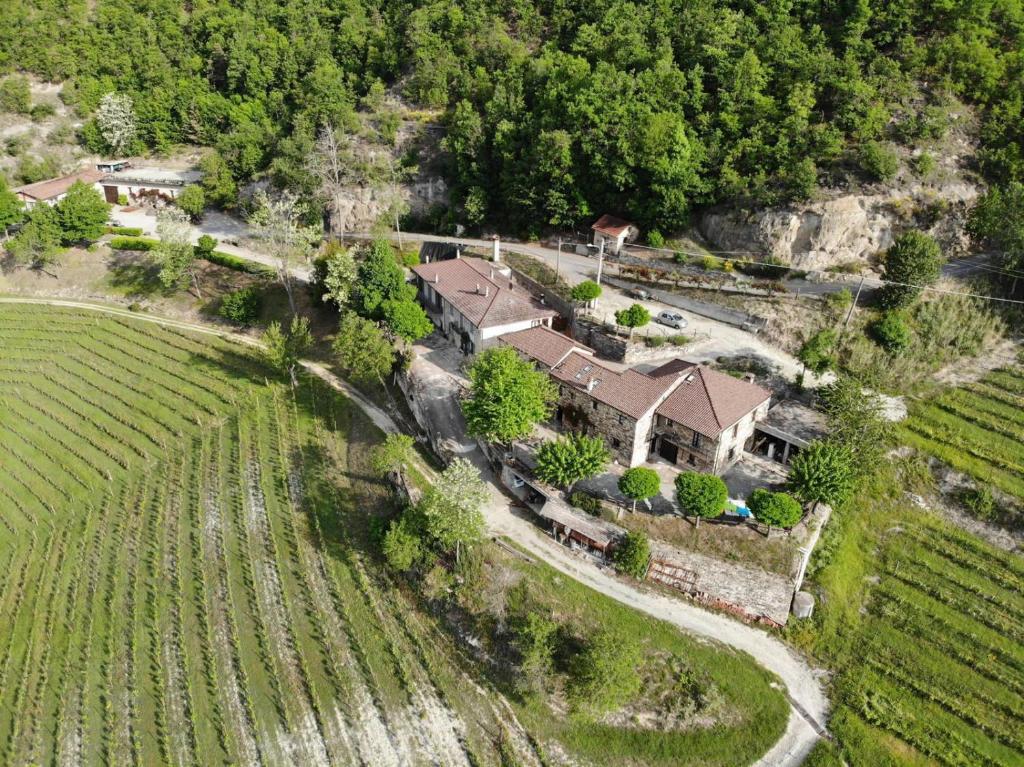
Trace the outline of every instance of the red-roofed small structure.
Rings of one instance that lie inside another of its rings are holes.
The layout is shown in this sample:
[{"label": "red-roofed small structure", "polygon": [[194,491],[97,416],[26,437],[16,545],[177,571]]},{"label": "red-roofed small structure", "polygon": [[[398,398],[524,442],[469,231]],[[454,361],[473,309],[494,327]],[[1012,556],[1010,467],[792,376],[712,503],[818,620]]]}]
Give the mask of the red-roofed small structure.
[{"label": "red-roofed small structure", "polygon": [[57,178],[37,182],[18,187],[12,190],[28,209],[39,203],[54,205],[62,199],[70,188],[77,180],[89,185],[98,187],[98,183],[105,174],[98,170],[86,169],[78,172]]},{"label": "red-roofed small structure", "polygon": [[593,234],[593,244],[598,247],[604,244],[605,252],[618,254],[625,244],[636,241],[640,233],[639,228],[630,222],[608,214],[603,214],[591,227]]}]

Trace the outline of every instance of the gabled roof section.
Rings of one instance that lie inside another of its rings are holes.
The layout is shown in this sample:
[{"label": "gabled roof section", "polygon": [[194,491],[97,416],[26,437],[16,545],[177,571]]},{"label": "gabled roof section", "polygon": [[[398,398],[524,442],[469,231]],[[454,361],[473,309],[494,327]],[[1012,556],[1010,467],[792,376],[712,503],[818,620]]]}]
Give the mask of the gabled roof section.
[{"label": "gabled roof section", "polygon": [[680,379],[680,375],[666,375],[656,378],[632,369],[619,371],[603,364],[588,354],[572,351],[549,372],[561,383],[586,392],[594,399],[604,403],[636,419],[645,416],[661,403],[677,384]]},{"label": "gabled roof section", "polygon": [[618,237],[628,230],[632,225],[630,222],[608,214],[604,214],[590,227],[595,231],[613,237]]},{"label": "gabled roof section", "polygon": [[593,350],[546,326],[542,325],[502,335],[499,340],[548,368],[554,367],[574,351],[589,355],[593,355]]},{"label": "gabled roof section", "polygon": [[544,319],[556,316],[557,312],[542,305],[521,289],[514,287],[512,280],[501,276],[501,269],[477,258],[460,258],[451,260],[417,265],[411,270],[431,286],[461,314],[479,328],[499,326],[523,321]]},{"label": "gabled roof section", "polygon": [[98,170],[86,169],[78,172],[57,178],[41,181],[15,188],[11,191],[37,201],[45,201],[54,199],[66,193],[71,186],[78,180],[90,185],[100,180],[105,174]]},{"label": "gabled roof section", "polygon": [[678,375],[677,369],[681,370],[682,381],[656,411],[660,415],[708,437],[715,437],[733,425],[769,399],[771,395],[767,389],[752,383],[732,377],[703,365],[693,365],[689,368],[681,368],[682,359],[666,364],[652,372],[651,376],[658,376],[660,371],[668,369],[668,375]]}]

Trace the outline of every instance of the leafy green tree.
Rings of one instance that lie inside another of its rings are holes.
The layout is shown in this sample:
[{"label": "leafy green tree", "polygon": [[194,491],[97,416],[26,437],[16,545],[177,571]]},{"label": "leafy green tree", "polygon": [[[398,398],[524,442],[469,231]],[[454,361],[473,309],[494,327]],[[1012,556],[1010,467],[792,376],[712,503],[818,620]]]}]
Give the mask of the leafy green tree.
[{"label": "leafy green tree", "polygon": [[55,209],[45,204],[34,206],[28,215],[27,220],[19,232],[6,242],[6,248],[16,263],[22,264],[41,271],[59,262],[62,234],[59,220]]},{"label": "leafy green tree", "polygon": [[370,455],[371,466],[378,475],[385,476],[393,472],[402,475],[407,467],[413,463],[415,456],[415,441],[413,437],[405,434],[393,433],[387,435],[382,443],[374,447]]},{"label": "leafy green tree", "polygon": [[206,155],[200,162],[199,166],[202,176],[200,183],[204,191],[205,202],[222,209],[230,209],[236,205],[238,196],[237,185],[229,167],[220,154],[215,152]]},{"label": "leafy green tree", "polygon": [[357,279],[358,269],[354,258],[348,250],[339,250],[326,258],[323,280],[324,293],[321,299],[326,302],[333,302],[339,309],[343,309],[347,306]]},{"label": "leafy green tree", "polygon": [[1024,269],[1024,184],[1020,181],[1012,181],[1005,185],[992,187],[980,198],[971,212],[967,229],[978,242],[995,250],[1000,263],[1004,269],[1015,270]]},{"label": "leafy green tree", "polygon": [[649,499],[659,494],[661,487],[661,479],[656,470],[645,467],[635,467],[626,470],[618,480],[618,490],[633,502],[633,511],[635,512],[637,501]]},{"label": "leafy green tree", "polygon": [[573,485],[582,480],[594,476],[603,470],[612,457],[602,439],[574,433],[567,436],[544,442],[537,450],[535,472],[537,477],[543,481],[570,491]]},{"label": "leafy green tree", "polygon": [[638,644],[634,638],[606,629],[600,629],[589,638],[583,650],[572,659],[570,666],[571,673],[568,688],[570,699],[574,708],[596,714],[602,714],[613,710],[634,698],[641,690],[641,679],[639,671],[643,664]]},{"label": "leafy green tree", "polygon": [[770,533],[773,526],[778,526],[790,528],[802,519],[802,507],[796,499],[785,493],[771,492],[761,487],[752,492],[747,501],[748,507],[758,521],[767,525]]},{"label": "leafy green tree", "polygon": [[110,207],[95,188],[81,181],[75,181],[69,188],[65,196],[56,204],[55,209],[62,233],[62,242],[66,244],[97,239],[104,233],[109,214]]},{"label": "leafy green tree", "polygon": [[197,298],[202,298],[198,277],[198,272],[195,267],[196,250],[190,242],[190,227],[185,212],[174,209],[165,209],[159,213],[157,228],[159,241],[153,252],[160,266],[159,278],[162,285],[168,290],[180,289],[192,282]]},{"label": "leafy green tree", "polygon": [[797,497],[806,503],[823,503],[834,506],[846,500],[854,488],[854,474],[853,459],[848,448],[838,443],[824,440],[817,440],[804,447],[790,463],[789,485]]},{"label": "leafy green tree", "polygon": [[0,227],[4,232],[4,238],[7,238],[10,227],[23,221],[26,215],[23,204],[18,198],[16,194],[9,190],[5,179],[0,175]]},{"label": "leafy green tree", "polygon": [[297,371],[302,355],[312,346],[312,336],[310,332],[308,320],[304,317],[293,316],[288,331],[283,331],[279,322],[271,322],[264,333],[262,339],[265,347],[263,353],[265,361],[273,368],[288,375],[294,388],[297,384]]},{"label": "leafy green tree", "polygon": [[932,285],[940,276],[943,259],[938,245],[932,237],[919,231],[909,231],[897,237],[884,256],[883,279],[887,282],[882,289],[879,301],[883,307],[890,309],[902,308],[913,303],[922,292],[922,288]]},{"label": "leafy green tree", "polygon": [[649,311],[643,306],[639,304],[634,304],[626,309],[620,310],[615,312],[615,320],[617,324],[629,328],[631,337],[634,329],[638,327],[642,327],[649,323],[651,317]]},{"label": "leafy green tree", "polygon": [[352,291],[352,305],[361,316],[371,319],[381,319],[383,315],[383,304],[388,301],[414,300],[414,289],[406,284],[404,272],[397,262],[394,251],[385,239],[377,239],[365,250],[357,270],[357,279]]},{"label": "leafy green tree", "polygon": [[728,496],[728,490],[723,480],[715,475],[693,472],[685,472],[675,476],[675,486],[677,503],[684,515],[694,517],[697,527],[701,518],[713,519],[721,515],[724,511]]},{"label": "leafy green tree", "polygon": [[836,347],[838,340],[838,332],[830,327],[819,331],[809,338],[801,347],[797,355],[798,360],[809,370],[816,375],[820,375],[827,371],[834,366]]},{"label": "leafy green tree", "polygon": [[399,300],[389,299],[381,304],[381,312],[384,323],[395,336],[402,339],[408,343],[412,343],[428,335],[434,331],[434,325],[422,307],[413,300],[405,299]]},{"label": "leafy green tree", "polygon": [[394,365],[395,350],[377,324],[359,316],[353,312],[345,312],[341,317],[338,333],[333,344],[333,349],[340,366],[347,376],[358,382],[378,381],[385,388],[385,379],[391,372]]},{"label": "leafy green tree", "polygon": [[857,474],[869,473],[882,459],[892,439],[892,424],[885,416],[885,405],[878,394],[865,390],[860,381],[850,376],[841,375],[834,382],[819,390],[820,405],[826,416],[829,429],[829,441],[847,448],[852,458],[851,464]]},{"label": "leafy green tree", "polygon": [[470,394],[461,404],[470,434],[488,440],[506,444],[529,435],[536,424],[548,418],[557,395],[555,388],[547,375],[536,370],[532,363],[522,359],[512,347],[496,347],[483,351],[469,368]]},{"label": "leafy green tree", "polygon": [[476,468],[469,461],[457,457],[440,475],[421,501],[420,510],[424,518],[427,533],[443,550],[456,552],[456,560],[460,559],[462,549],[476,544],[482,539],[485,525],[482,509],[489,497],[488,491]]},{"label": "leafy green tree", "polygon": [[600,297],[602,290],[601,286],[591,280],[585,280],[572,287],[570,294],[572,299],[582,303],[588,303],[593,301]]},{"label": "leafy green tree", "polygon": [[198,221],[202,218],[206,205],[206,197],[205,192],[202,186],[197,184],[190,184],[185,187],[178,196],[175,201],[177,207],[187,214],[192,221]]},{"label": "leafy green tree", "polygon": [[382,551],[389,566],[399,572],[407,572],[417,566],[423,559],[425,553],[421,533],[411,521],[409,515],[404,515],[398,519],[393,521],[385,534],[381,544]]},{"label": "leafy green tree", "polygon": [[613,559],[616,567],[619,571],[633,576],[638,579],[642,579],[646,573],[648,562],[650,558],[650,545],[647,535],[641,531],[628,532],[623,541],[616,546],[613,553]]}]

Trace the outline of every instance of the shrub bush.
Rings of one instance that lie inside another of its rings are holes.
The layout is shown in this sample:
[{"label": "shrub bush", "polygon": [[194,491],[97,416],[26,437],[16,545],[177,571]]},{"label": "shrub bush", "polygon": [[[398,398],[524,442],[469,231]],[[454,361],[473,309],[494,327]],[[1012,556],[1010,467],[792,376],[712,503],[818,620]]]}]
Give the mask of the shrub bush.
[{"label": "shrub bush", "polygon": [[747,262],[735,264],[735,268],[740,272],[747,275],[764,279],[781,280],[789,273],[789,269],[783,263],[780,259],[772,256],[768,256],[760,262]]},{"label": "shrub bush", "polygon": [[652,336],[647,336],[645,340],[646,345],[651,348],[659,348],[665,344],[666,340],[665,336],[657,335]]},{"label": "shrub bush", "polygon": [[594,516],[598,516],[602,509],[602,504],[601,500],[582,491],[575,491],[569,495],[569,501],[571,505],[584,511]]},{"label": "shrub bush", "polygon": [[869,177],[878,181],[886,181],[892,179],[896,174],[899,168],[899,159],[892,149],[876,141],[869,141],[862,145],[859,154],[859,164]]},{"label": "shrub bush", "polygon": [[396,253],[396,257],[403,266],[410,268],[420,264],[420,258],[418,250],[408,250]]},{"label": "shrub bush", "polygon": [[688,336],[684,334],[676,334],[668,337],[669,342],[677,346],[684,346],[690,343],[692,339]]},{"label": "shrub bush", "polygon": [[222,317],[236,324],[243,326],[252,325],[259,317],[262,301],[259,291],[253,287],[247,287],[228,294],[223,297],[219,312]]},{"label": "shrub bush", "polygon": [[127,206],[129,201],[127,194],[118,194],[117,201],[118,206]]},{"label": "shrub bush", "polygon": [[197,256],[219,266],[254,275],[273,277],[276,273],[273,268],[263,264],[245,259],[219,251],[212,251],[206,252],[197,250]]},{"label": "shrub bush", "polygon": [[657,230],[651,230],[647,236],[647,241],[650,246],[654,248],[661,248],[664,246],[665,242],[664,236]]},{"label": "shrub bush", "polygon": [[55,115],[56,113],[56,108],[51,103],[40,103],[33,106],[30,111],[30,115],[33,122],[39,122]]},{"label": "shrub bush", "polygon": [[884,314],[869,326],[870,334],[877,343],[888,352],[892,354],[898,354],[905,350],[910,344],[912,339],[912,332],[901,312],[889,311]]},{"label": "shrub bush", "polygon": [[641,580],[646,573],[648,562],[650,558],[650,545],[646,534],[642,532],[629,532],[624,540],[614,549],[613,558],[616,569]]},{"label": "shrub bush", "polygon": [[141,237],[120,236],[112,238],[108,244],[110,248],[115,250],[138,251],[145,252],[150,251],[158,245],[158,240]]},{"label": "shrub bush", "polygon": [[115,226],[108,226],[104,229],[106,234],[117,235],[130,238],[136,238],[141,236],[143,232],[142,228]]}]

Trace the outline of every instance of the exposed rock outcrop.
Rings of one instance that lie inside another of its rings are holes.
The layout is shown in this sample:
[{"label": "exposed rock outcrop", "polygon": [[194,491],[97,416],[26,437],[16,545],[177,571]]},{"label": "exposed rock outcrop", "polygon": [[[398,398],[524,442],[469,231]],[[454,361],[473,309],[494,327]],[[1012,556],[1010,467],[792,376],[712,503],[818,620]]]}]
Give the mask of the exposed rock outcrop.
[{"label": "exposed rock outcrop", "polygon": [[948,253],[957,253],[966,247],[964,225],[970,204],[980,191],[977,185],[965,180],[958,179],[942,184],[911,184],[872,194],[835,194],[824,200],[800,205],[749,210],[719,210],[706,212],[700,223],[701,234],[715,247],[722,250],[750,251],[767,255],[804,270],[826,269],[848,262],[867,259],[886,249],[897,235],[911,227],[927,231],[938,239]]}]

